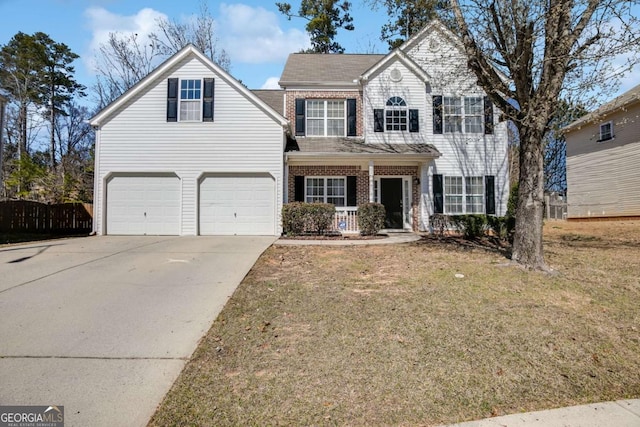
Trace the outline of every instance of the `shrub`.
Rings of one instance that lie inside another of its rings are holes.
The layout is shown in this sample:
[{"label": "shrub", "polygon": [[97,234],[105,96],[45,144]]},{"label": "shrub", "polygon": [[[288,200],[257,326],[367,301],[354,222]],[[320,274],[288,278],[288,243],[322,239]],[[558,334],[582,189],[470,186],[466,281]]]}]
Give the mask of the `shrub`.
[{"label": "shrub", "polygon": [[439,237],[444,237],[445,233],[450,227],[449,220],[448,216],[441,214],[435,214],[431,217],[430,222],[433,234],[437,235]]},{"label": "shrub", "polygon": [[475,214],[471,214],[467,215],[455,215],[450,217],[450,219],[454,225],[463,235],[467,239],[473,239],[478,238],[484,235],[487,223],[487,218],[485,215]]},{"label": "shrub", "polygon": [[366,203],[358,206],[358,224],[361,234],[371,236],[376,235],[384,226],[386,213],[383,205],[379,203]]},{"label": "shrub", "polygon": [[335,215],[335,207],[333,204],[313,203],[292,202],[284,205],[282,211],[283,234],[288,235],[298,235],[310,233],[311,234],[322,235],[329,231]]},{"label": "shrub", "polygon": [[486,217],[488,227],[493,233],[497,237],[501,239],[507,239],[509,230],[508,225],[512,219],[505,216],[506,217],[490,216]]},{"label": "shrub", "polygon": [[517,208],[519,185],[516,183],[511,187],[508,201],[507,208],[506,217],[515,217]]}]

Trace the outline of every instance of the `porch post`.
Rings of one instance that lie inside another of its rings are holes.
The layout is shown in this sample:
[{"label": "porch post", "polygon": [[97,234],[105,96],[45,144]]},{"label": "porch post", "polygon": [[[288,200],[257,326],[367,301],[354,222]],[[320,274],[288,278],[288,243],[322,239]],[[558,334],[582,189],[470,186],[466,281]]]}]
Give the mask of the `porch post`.
[{"label": "porch post", "polygon": [[370,159],[369,164],[369,202],[374,202],[374,196],[375,198],[374,189],[374,161]]}]

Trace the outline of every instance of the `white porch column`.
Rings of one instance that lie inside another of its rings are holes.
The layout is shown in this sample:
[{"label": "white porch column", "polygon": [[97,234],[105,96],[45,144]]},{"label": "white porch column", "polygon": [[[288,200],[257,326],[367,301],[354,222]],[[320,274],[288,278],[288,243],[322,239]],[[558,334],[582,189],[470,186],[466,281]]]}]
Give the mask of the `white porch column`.
[{"label": "white porch column", "polygon": [[375,198],[374,189],[374,161],[370,159],[369,164],[369,202],[374,202],[374,196]]},{"label": "white porch column", "polygon": [[420,231],[430,231],[429,220],[433,212],[432,187],[432,180],[435,166],[435,162],[433,160],[429,162],[422,164],[420,168],[420,178],[421,182],[420,186],[421,190],[419,211],[420,213],[418,223]]}]

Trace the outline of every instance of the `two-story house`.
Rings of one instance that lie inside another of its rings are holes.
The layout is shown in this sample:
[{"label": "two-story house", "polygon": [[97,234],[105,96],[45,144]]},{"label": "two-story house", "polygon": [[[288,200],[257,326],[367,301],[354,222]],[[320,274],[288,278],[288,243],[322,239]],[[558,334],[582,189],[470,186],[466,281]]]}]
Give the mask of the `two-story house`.
[{"label": "two-story house", "polygon": [[324,202],[336,204],[336,229],[357,232],[357,205],[376,200],[387,208],[387,229],[428,230],[432,214],[505,213],[508,194],[507,127],[468,70],[460,40],[436,20],[397,49],[386,55],[351,55],[291,54],[280,78],[281,91],[251,91],[189,44],[90,120],[96,130],[94,208],[94,231],[99,234],[151,234],[184,235],[210,234],[281,235],[281,205],[291,201]]},{"label": "two-story house", "polygon": [[640,159],[640,84],[626,92],[572,123],[564,129],[566,141],[566,149],[568,220],[640,218],[640,170],[638,166]]},{"label": "two-story house", "polygon": [[[279,83],[282,88],[281,112],[289,119],[291,136],[285,156],[285,201],[327,202],[337,205],[339,230],[354,230],[358,204],[369,201],[381,202],[387,210],[387,229],[428,230],[430,216],[437,213],[448,215],[474,213],[504,215],[509,191],[507,148],[507,127],[466,66],[466,59],[459,39],[439,22],[435,21],[388,55],[312,54],[293,54],[289,56]],[[261,91],[257,95],[278,101],[278,91],[268,93]]]}]

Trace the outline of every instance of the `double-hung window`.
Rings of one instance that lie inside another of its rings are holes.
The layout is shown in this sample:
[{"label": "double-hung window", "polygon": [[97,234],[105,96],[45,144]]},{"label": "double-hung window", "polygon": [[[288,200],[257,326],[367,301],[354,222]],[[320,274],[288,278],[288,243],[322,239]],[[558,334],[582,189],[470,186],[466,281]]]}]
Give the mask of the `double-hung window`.
[{"label": "double-hung window", "polygon": [[202,97],[201,84],[201,80],[180,80],[180,121],[201,121],[201,101]]},{"label": "double-hung window", "polygon": [[444,176],[444,203],[445,213],[450,215],[463,214],[475,214],[484,212],[484,182],[483,177],[474,177]]},{"label": "double-hung window", "polygon": [[305,201],[309,203],[330,203],[336,206],[346,206],[346,177],[307,177],[305,187]]},{"label": "double-hung window", "polygon": [[484,110],[483,112],[484,101],[482,97],[445,97],[443,99],[443,109],[444,133],[483,133]]},{"label": "double-hung window", "polygon": [[306,100],[306,135],[311,136],[345,136],[345,121],[346,117],[345,110],[345,100]]},{"label": "double-hung window", "polygon": [[388,99],[386,103],[385,116],[385,131],[407,131],[408,115],[407,105],[403,98],[395,96]]},{"label": "double-hung window", "polygon": [[600,136],[599,141],[605,141],[609,140],[613,138],[613,127],[612,122],[608,122],[600,125]]}]

